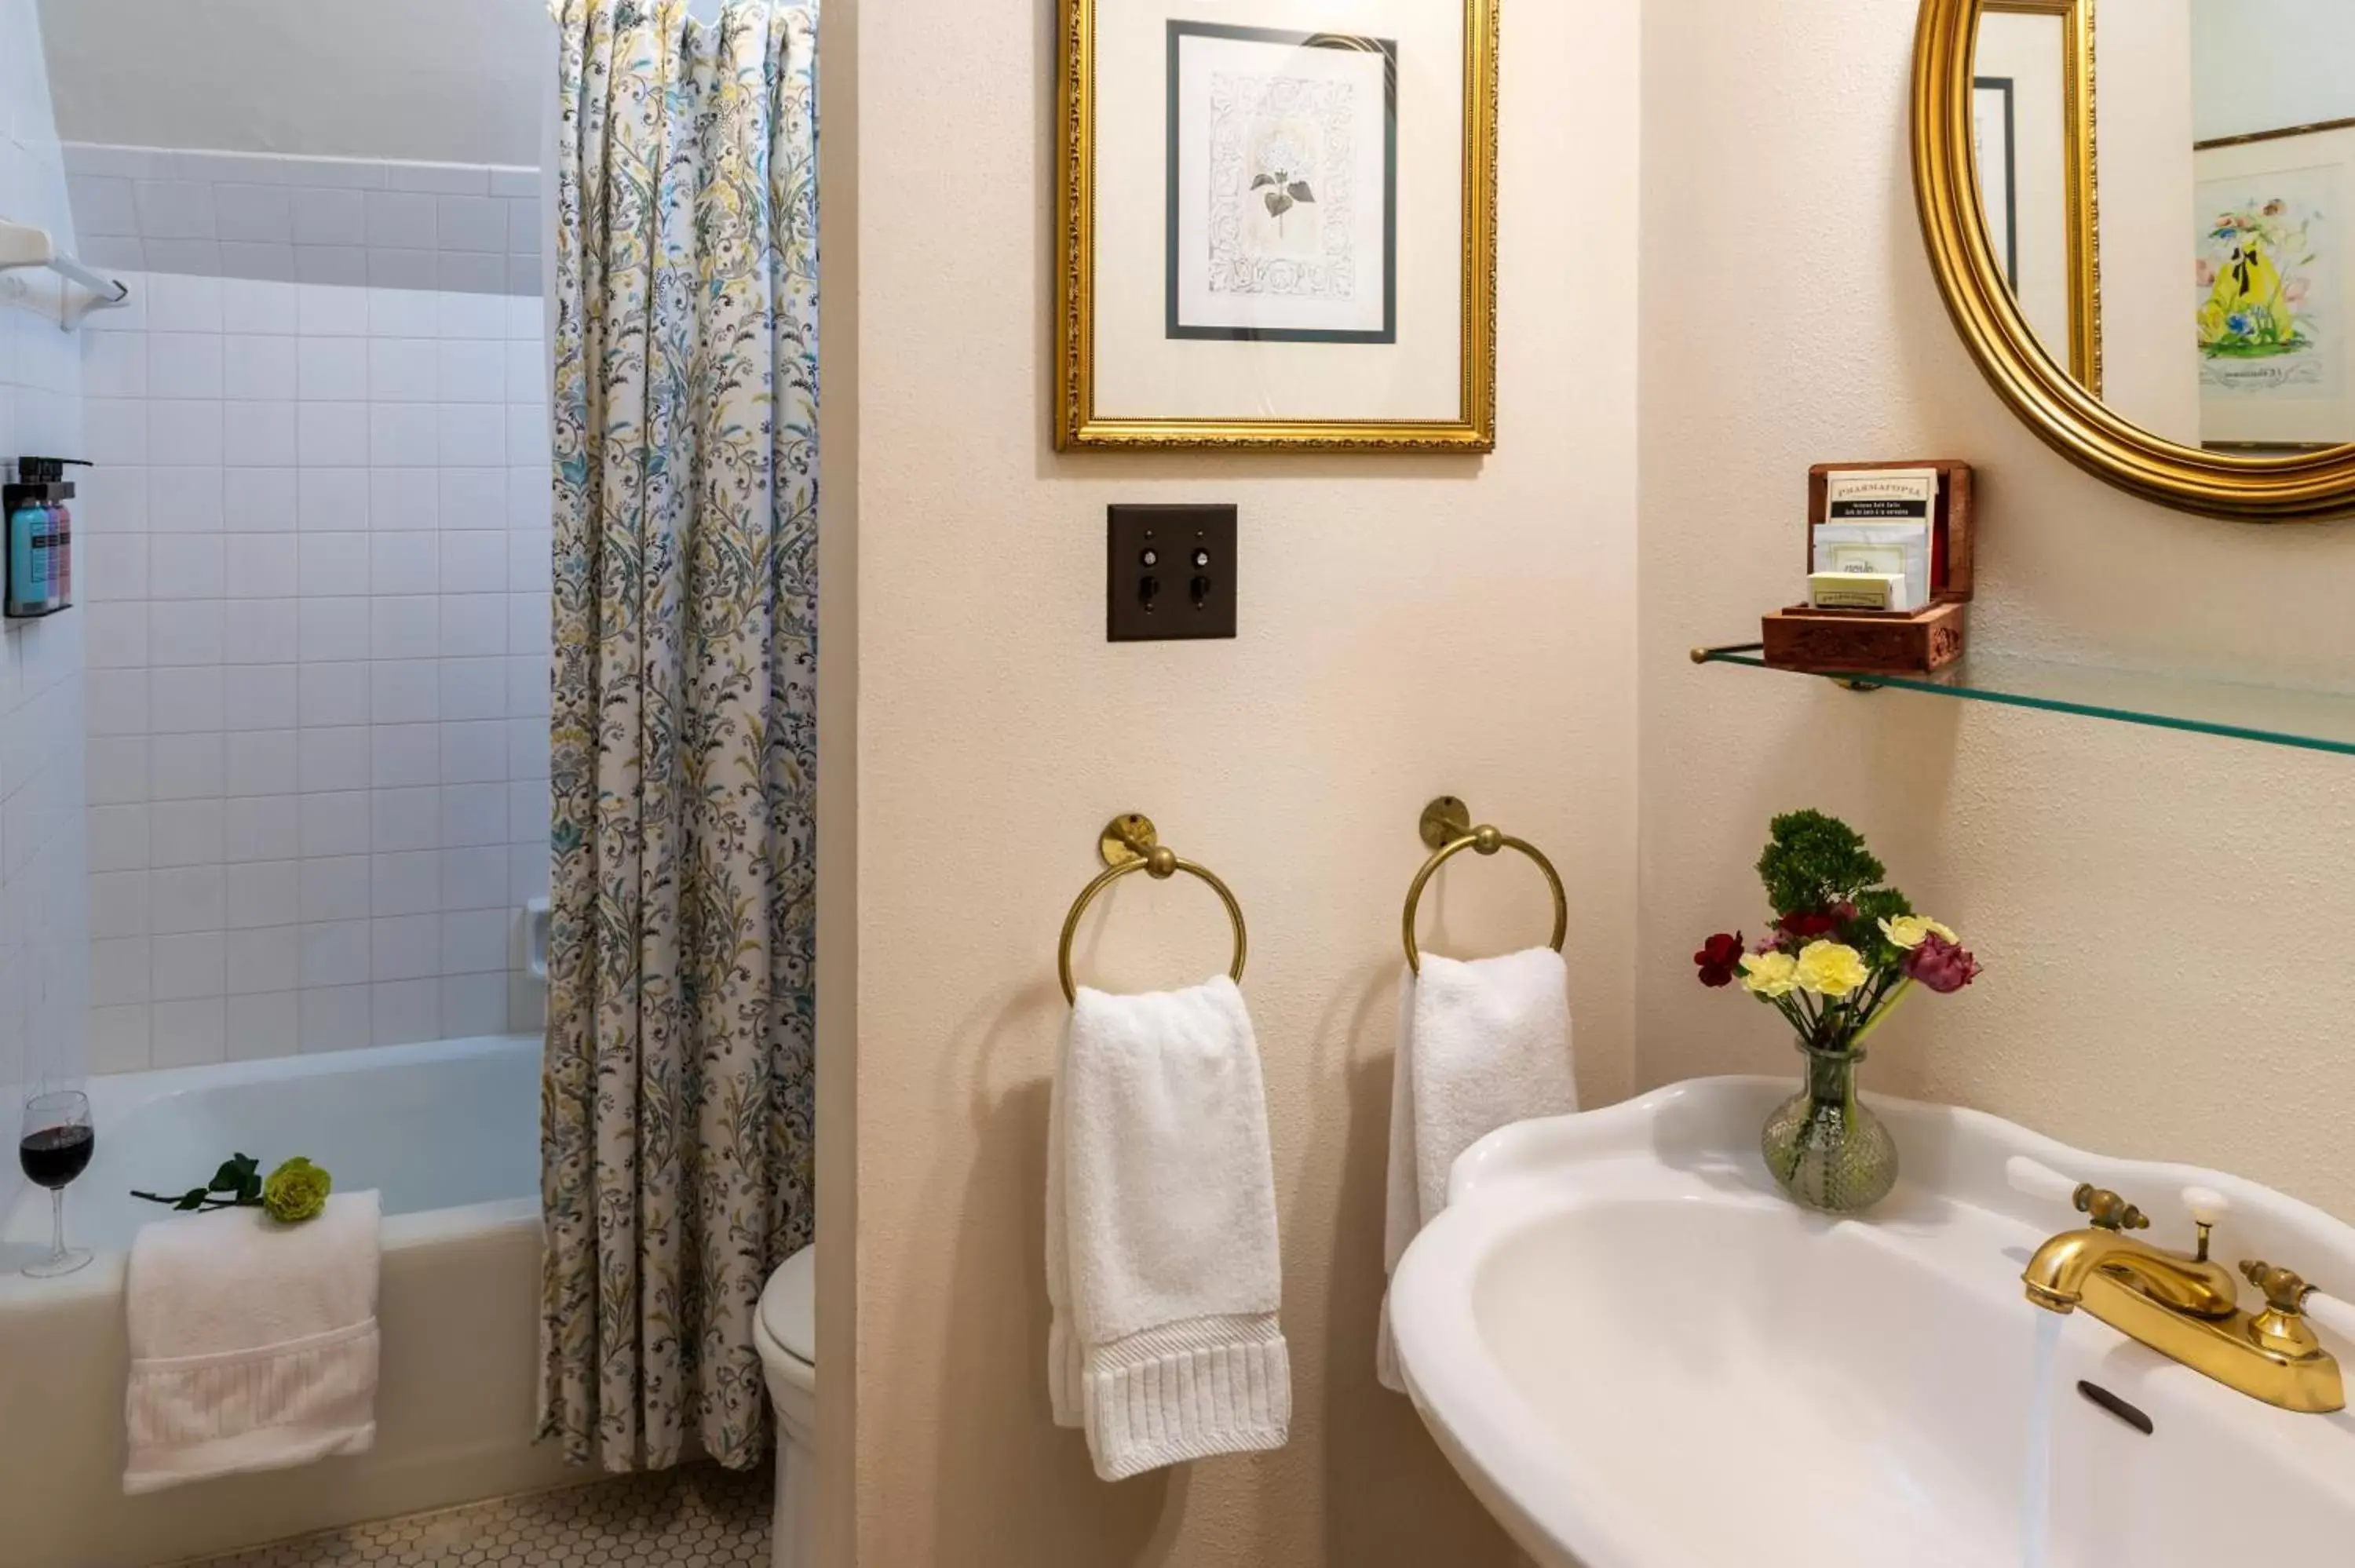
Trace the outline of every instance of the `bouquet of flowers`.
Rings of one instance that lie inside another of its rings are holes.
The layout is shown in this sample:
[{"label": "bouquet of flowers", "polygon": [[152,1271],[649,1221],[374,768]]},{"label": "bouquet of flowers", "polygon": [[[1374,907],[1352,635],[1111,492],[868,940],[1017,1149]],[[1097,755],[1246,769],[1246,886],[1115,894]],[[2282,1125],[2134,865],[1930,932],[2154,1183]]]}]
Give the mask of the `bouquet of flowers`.
[{"label": "bouquet of flowers", "polygon": [[1917,987],[1945,995],[1971,984],[1981,967],[1948,926],[1915,912],[1902,892],[1882,885],[1884,867],[1853,830],[1838,819],[1806,810],[1776,817],[1757,868],[1774,915],[1767,932],[1753,946],[1739,932],[1712,935],[1694,956],[1701,983],[1717,989],[1739,982],[1752,996],[1781,1012],[1806,1046],[1821,1051],[1853,1052]]}]

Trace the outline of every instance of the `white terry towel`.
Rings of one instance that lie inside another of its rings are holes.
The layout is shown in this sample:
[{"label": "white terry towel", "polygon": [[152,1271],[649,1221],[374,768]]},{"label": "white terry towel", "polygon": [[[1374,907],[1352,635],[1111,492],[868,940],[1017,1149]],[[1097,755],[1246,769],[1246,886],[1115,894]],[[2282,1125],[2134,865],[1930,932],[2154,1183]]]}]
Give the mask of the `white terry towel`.
[{"label": "white terry towel", "polygon": [[379,1198],[376,1192],[332,1195],[321,1215],[293,1225],[281,1224],[258,1208],[235,1208],[149,1223],[135,1236],[129,1266],[126,1298],[131,1362],[125,1404],[129,1447],[123,1489],[134,1495],[213,1477],[299,1465],[329,1456],[366,1452],[372,1445],[378,1363]]},{"label": "white terry towel", "polygon": [[1277,1448],[1286,1441],[1290,1409],[1288,1351],[1277,1320],[1282,1282],[1262,1072],[1251,1022],[1237,987],[1222,977],[1182,991],[1118,997],[1082,987],[1071,1017],[1050,1103],[1047,1207],[1050,1395],[1058,1425],[1084,1428],[1097,1475],[1107,1481],[1212,1455]]},{"label": "white terry towel", "polygon": [[[1389,1149],[1384,1269],[1393,1272],[1413,1236],[1445,1207],[1449,1171],[1457,1157],[1488,1133],[1512,1122],[1576,1110],[1565,966],[1561,954],[1542,948],[1470,962],[1423,954],[1420,979],[1410,969],[1401,978]],[[1382,1386],[1404,1393],[1384,1298],[1377,1341],[1377,1376]]]}]

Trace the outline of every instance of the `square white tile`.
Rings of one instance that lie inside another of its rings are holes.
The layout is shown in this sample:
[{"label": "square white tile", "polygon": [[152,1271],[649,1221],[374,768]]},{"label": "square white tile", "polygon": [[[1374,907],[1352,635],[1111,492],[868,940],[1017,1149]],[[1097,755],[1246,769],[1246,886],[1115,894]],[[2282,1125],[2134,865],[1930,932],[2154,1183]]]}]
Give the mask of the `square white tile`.
[{"label": "square white tile", "polygon": [[225,885],[220,865],[203,865],[156,870],[150,873],[149,915],[150,933],[157,937],[217,931],[223,927],[225,912]]},{"label": "square white tile", "polygon": [[300,659],[305,662],[327,662],[366,660],[370,650],[368,599],[362,598],[300,598]]},{"label": "square white tile", "polygon": [[234,594],[261,598],[293,597],[298,590],[298,557],[297,536],[292,534],[268,533],[244,534],[228,534],[227,587]]},{"label": "square white tile", "polygon": [[289,532],[296,527],[298,513],[298,482],[296,470],[290,466],[271,469],[232,468],[224,472],[224,526],[234,531],[261,532]]},{"label": "square white tile", "polygon": [[149,863],[156,868],[217,864],[223,861],[223,800],[211,800],[157,802],[147,807]]},{"label": "square white tile", "polygon": [[297,397],[298,384],[297,340],[290,336],[240,331],[226,336],[223,389],[229,398],[292,400]]},{"label": "square white tile", "polygon": [[304,336],[298,341],[298,396],[305,401],[367,400],[371,397],[369,339],[364,334],[346,336]]},{"label": "square white tile", "polygon": [[369,511],[368,471],[359,467],[306,468],[301,471],[297,514],[298,524],[304,532],[357,532],[366,527]]},{"label": "square white tile", "polygon": [[434,593],[441,583],[442,573],[439,534],[422,531],[378,532],[370,536],[370,592],[378,595],[415,595]]},{"label": "square white tile", "polygon": [[303,402],[298,408],[298,432],[300,461],[304,467],[335,467],[365,468],[370,461],[369,405],[364,401],[345,402]]},{"label": "square white tile", "polygon": [[151,1061],[157,1069],[213,1064],[225,1060],[225,1011],[221,997],[217,993],[199,998],[167,1000],[159,998],[151,1010]]},{"label": "square white tile", "polygon": [[300,1048],[305,1054],[360,1048],[372,1044],[368,989],[365,983],[335,987],[304,989],[299,993]]},{"label": "square white tile", "polygon": [[447,722],[441,725],[441,780],[447,784],[463,784],[506,780],[507,777],[506,721],[502,720]]},{"label": "square white tile", "polygon": [[457,848],[496,844],[507,841],[506,786],[503,783],[485,782],[445,786],[441,792],[440,841],[445,847]]},{"label": "square white tile", "polygon": [[506,849],[503,844],[446,849],[440,852],[440,907],[445,911],[506,907],[508,870]]},{"label": "square white tile", "polygon": [[299,986],[301,968],[301,927],[289,926],[228,932],[224,938],[225,989],[230,997],[264,993],[291,993]]},{"label": "square white tile", "polygon": [[[299,605],[292,596],[277,599],[229,599],[224,601],[224,663],[240,666],[290,664],[299,659]],[[282,567],[292,571],[292,560],[286,559]]]},{"label": "square white tile", "polygon": [[372,1043],[378,1045],[402,1044],[436,1039],[440,1033],[440,988],[435,979],[424,978],[389,982],[378,982],[370,987]]},{"label": "square white tile", "polygon": [[292,925],[300,920],[299,861],[286,860],[246,864],[234,864],[224,867],[225,924],[230,930]]},{"label": "square white tile", "polygon": [[295,859],[301,853],[300,800],[293,794],[236,796],[223,801],[224,859],[229,865]]},{"label": "square white tile", "polygon": [[431,788],[379,789],[371,794],[371,830],[368,846],[378,852],[388,853],[432,849],[444,842],[441,834],[441,789]]},{"label": "square white tile", "polygon": [[225,992],[224,935],[218,931],[156,937],[152,938],[152,998],[158,1001],[196,999],[218,998]]},{"label": "square white tile", "polygon": [[439,661],[422,659],[411,661],[379,661],[370,663],[370,712],[372,722],[381,725],[423,724],[436,720],[440,715]]},{"label": "square white tile", "polygon": [[[225,697],[224,725],[231,734],[231,750],[244,744],[240,732],[281,730],[297,723],[297,665],[291,663],[232,664],[224,670]],[[274,605],[291,607],[290,601],[270,601]]]},{"label": "square white tile", "polygon": [[232,468],[261,467],[282,471],[299,461],[296,403],[287,399],[234,400],[224,405],[224,461]]},{"label": "square white tile", "polygon": [[302,795],[302,850],[305,856],[349,856],[365,854],[370,848],[371,794],[364,791]]},{"label": "square white tile", "polygon": [[298,535],[298,592],[306,599],[331,597],[362,597],[370,591],[370,535],[361,532],[305,532]]},{"label": "square white tile", "polygon": [[[225,756],[225,793],[231,799],[256,797],[291,797],[299,791],[299,755],[297,733],[293,728],[276,728],[240,734]],[[272,803],[291,815],[298,809],[288,800]]]},{"label": "square white tile", "polygon": [[300,1048],[299,993],[293,991],[259,995],[230,995],[225,999],[226,1059],[236,1061],[280,1057],[294,1054]]},{"label": "square white tile", "polygon": [[298,762],[301,790],[305,794],[367,789],[370,784],[370,729],[364,726],[307,728],[299,731]]},{"label": "square white tile", "polygon": [[301,927],[300,972],[304,986],[336,986],[365,983],[369,977],[368,920],[357,919],[348,921],[312,922]]}]

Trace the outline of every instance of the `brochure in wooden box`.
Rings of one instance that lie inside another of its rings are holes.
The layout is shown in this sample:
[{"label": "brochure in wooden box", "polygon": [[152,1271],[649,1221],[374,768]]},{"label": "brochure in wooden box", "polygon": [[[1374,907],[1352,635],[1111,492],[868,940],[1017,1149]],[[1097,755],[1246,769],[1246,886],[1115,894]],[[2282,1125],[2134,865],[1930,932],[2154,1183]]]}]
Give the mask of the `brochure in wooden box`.
[{"label": "brochure in wooden box", "polygon": [[1965,650],[1967,605],[1973,591],[1972,556],[1973,536],[1972,470],[1968,464],[1949,460],[1819,464],[1810,470],[1806,546],[1808,574],[1815,570],[1815,529],[1827,521],[1831,475],[1881,471],[1932,471],[1937,475],[1936,499],[1931,518],[1931,601],[1914,612],[1828,609],[1801,603],[1766,615],[1762,625],[1765,662],[1780,668],[1830,673],[1928,673],[1961,657]]}]

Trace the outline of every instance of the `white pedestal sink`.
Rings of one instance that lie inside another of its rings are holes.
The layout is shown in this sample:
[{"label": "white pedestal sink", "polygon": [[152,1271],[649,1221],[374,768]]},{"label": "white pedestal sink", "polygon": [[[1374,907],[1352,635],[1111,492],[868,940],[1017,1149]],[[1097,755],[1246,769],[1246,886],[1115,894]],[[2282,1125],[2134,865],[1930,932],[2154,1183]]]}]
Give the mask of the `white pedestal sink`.
[{"label": "white pedestal sink", "polygon": [[[1511,1126],[1474,1147],[1454,1168],[1449,1208],[1406,1253],[1391,1287],[1391,1317],[1401,1362],[1425,1425],[1481,1500],[1546,1568],[2206,1568],[2237,1561],[2355,1563],[2355,1417],[2279,1411],[2166,1360],[2082,1312],[2060,1319],[2026,1302],[2019,1276],[2038,1244],[2083,1217],[2011,1190],[2003,1164],[2019,1154],[2129,1196],[2150,1213],[2157,1244],[2190,1248],[2182,1187],[2215,1187],[2232,1202],[2213,1249],[2227,1263],[2260,1255],[2341,1297],[2355,1297],[2355,1229],[2291,1198],[2214,1171],[2096,1157],[1982,1114],[1874,1097],[1903,1160],[1899,1188],[1867,1217],[1836,1220],[1793,1206],[1774,1188],[1757,1152],[1757,1129],[1788,1081],[1728,1077],[1678,1085],[1605,1110]],[[2149,1418],[2148,1435],[2079,1392],[2082,1379]],[[2324,1337],[2355,1382],[2355,1345]]]}]

